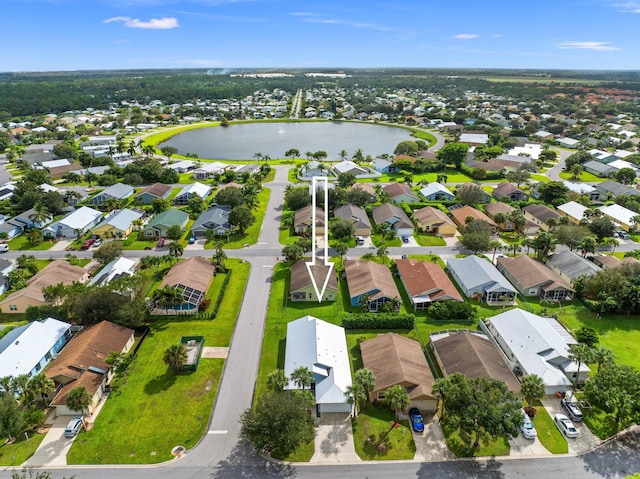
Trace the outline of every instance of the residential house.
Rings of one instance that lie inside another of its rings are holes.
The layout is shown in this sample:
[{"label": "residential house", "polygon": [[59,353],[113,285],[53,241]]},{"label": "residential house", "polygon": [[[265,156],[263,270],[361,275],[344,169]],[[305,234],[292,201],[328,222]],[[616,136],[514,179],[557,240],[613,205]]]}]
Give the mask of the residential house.
[{"label": "residential house", "polygon": [[589,208],[581,204],[574,201],[570,201],[557,207],[557,210],[560,215],[568,217],[572,223],[576,224],[580,224],[583,219],[585,213]]},{"label": "residential house", "polygon": [[45,287],[60,284],[69,285],[76,282],[84,283],[88,281],[88,272],[84,268],[72,265],[68,262],[64,260],[54,260],[29,279],[27,286],[8,295],[5,299],[0,302],[0,309],[4,314],[19,313],[25,313],[28,306],[43,306],[46,302],[42,290]]},{"label": "residential house", "polygon": [[201,165],[193,170],[192,171],[192,175],[194,179],[199,180],[205,180],[210,178],[217,174],[223,174],[228,168],[230,166],[219,162],[204,162],[206,163],[201,163]]},{"label": "residential house", "polygon": [[360,183],[355,185],[350,189],[358,189],[363,191],[369,194],[369,202],[372,203],[376,201],[377,201],[377,194],[374,187],[371,184],[367,183]]},{"label": "residential house", "polygon": [[[327,281],[324,293],[321,301],[326,302],[331,302],[336,301],[338,293],[338,281],[335,272],[329,274],[330,268],[319,262],[316,263],[307,268],[307,263],[310,259],[303,259],[298,261],[291,266],[290,287],[289,297],[291,301],[297,302],[300,301],[319,302],[314,282],[320,292]],[[313,275],[313,279],[309,272],[309,268]]]},{"label": "residential house", "polygon": [[495,267],[491,262],[487,260],[474,255],[471,255],[463,258],[452,258],[448,259],[447,264],[448,271],[466,296],[470,298],[477,298],[489,304],[513,304],[517,295],[517,291],[509,282]]},{"label": "residential house", "polygon": [[67,173],[74,172],[78,173],[82,168],[80,164],[71,163],[71,164],[53,167],[49,168],[49,174],[52,179],[56,179],[60,178]]},{"label": "residential house", "polygon": [[312,179],[314,176],[319,177],[324,177],[329,176],[330,169],[322,163],[314,160],[302,165],[300,169],[300,173],[299,177],[302,179]]},{"label": "residential house", "polygon": [[[501,202],[492,202],[484,205],[485,212],[488,217],[491,218],[502,231],[515,231],[516,226],[510,218],[511,213],[515,210],[512,206]],[[504,222],[499,224],[495,221],[495,215],[498,213],[503,213],[508,219]]]},{"label": "residential house", "polygon": [[563,279],[569,283],[581,276],[596,274],[601,269],[592,262],[572,251],[568,250],[563,250],[549,256],[546,263],[549,268],[556,273]]},{"label": "residential house", "polygon": [[586,162],[582,165],[585,171],[594,175],[605,178],[613,175],[619,170],[616,168],[608,164],[595,160],[591,160]]},{"label": "residential house", "polygon": [[[345,273],[348,285],[351,306],[362,306],[366,303],[367,310],[373,312],[377,312],[382,310],[387,302],[399,300],[401,297],[393,279],[391,272],[386,266],[369,261],[357,260],[345,260]],[[392,309],[398,311],[400,304],[393,304]]]},{"label": "residential house", "polygon": [[620,195],[640,195],[640,191],[636,189],[631,186],[625,185],[609,179],[603,182],[595,184],[595,188],[601,193],[600,201],[605,201],[608,199],[612,199]]},{"label": "residential house", "polygon": [[153,200],[158,199],[167,199],[170,195],[172,191],[172,187],[169,185],[157,182],[148,186],[141,191],[136,197],[136,202],[144,204],[152,204]]},{"label": "residential house", "polygon": [[119,257],[106,264],[101,270],[92,277],[89,283],[89,286],[98,285],[105,285],[116,279],[132,276],[135,274],[136,265],[136,261],[123,257]]},{"label": "residential house", "polygon": [[441,236],[453,236],[456,234],[457,230],[456,224],[451,220],[447,214],[436,208],[429,206],[413,211],[413,218],[417,226],[421,231]]},{"label": "residential house", "polygon": [[23,232],[31,228],[36,228],[41,229],[50,223],[53,219],[53,215],[46,213],[45,218],[39,221],[34,221],[35,213],[35,208],[32,208],[7,220],[7,223],[12,224],[17,226],[21,232]]},{"label": "residential house", "polygon": [[602,206],[599,208],[602,213],[612,221],[620,228],[626,231],[632,231],[638,227],[638,224],[633,219],[639,215],[635,212],[618,204],[612,204],[607,206]]},{"label": "residential house", "polygon": [[0,259],[0,294],[7,292],[10,286],[9,279],[9,273],[13,270],[15,266],[13,262],[4,259]]},{"label": "residential house", "polygon": [[450,279],[440,265],[425,261],[421,261],[413,259],[397,259],[396,263],[399,277],[409,297],[415,311],[422,310],[426,310],[433,302],[440,301],[454,301],[463,302],[464,300]]},{"label": "residential house", "polygon": [[413,235],[414,231],[413,225],[404,211],[399,207],[389,203],[388,203],[372,208],[372,215],[376,224],[386,224],[395,231],[397,236],[408,236]]},{"label": "residential house", "polygon": [[389,174],[398,172],[398,169],[394,165],[392,161],[385,159],[377,158],[372,161],[372,168],[376,171],[383,173]]},{"label": "residential house", "polygon": [[505,354],[510,367],[519,371],[525,376],[534,374],[542,378],[545,388],[546,396],[567,391],[575,380],[579,384],[584,382],[590,370],[586,364],[580,364],[570,358],[569,347],[577,342],[558,320],[554,318],[543,317],[530,313],[519,308],[515,308],[492,317],[484,323],[480,322],[482,329],[490,334]]},{"label": "residential house", "polygon": [[115,373],[111,365],[106,362],[107,356],[112,352],[127,354],[134,344],[134,330],[106,321],[98,323],[82,330],[74,337],[51,363],[45,372],[47,378],[53,380],[56,387],[54,396],[48,404],[56,409],[56,415],[77,415],[81,412],[74,410],[67,405],[67,400],[69,392],[78,387],[84,387],[91,398],[91,404],[81,413],[86,414],[92,414],[100,400],[104,396]]},{"label": "residential house", "polygon": [[408,391],[410,401],[409,407],[415,407],[422,411],[435,412],[438,405],[438,399],[432,391],[435,380],[424,353],[419,342],[394,333],[385,333],[360,343],[360,349],[364,368],[371,370],[375,378],[375,385],[369,394],[369,400],[383,402],[386,396],[386,391],[393,386],[400,385]]},{"label": "residential house", "polygon": [[541,130],[536,132],[535,132],[533,136],[534,136],[538,139],[543,140],[548,140],[553,139],[555,135],[547,131]]},{"label": "residential house", "polygon": [[334,164],[332,166],[336,174],[336,176],[345,173],[350,173],[357,177],[358,176],[371,174],[368,169],[357,164],[352,161],[345,160]]},{"label": "residential house", "polygon": [[488,135],[485,133],[461,133],[458,142],[467,144],[473,146],[483,145],[487,144],[488,140]]},{"label": "residential house", "polygon": [[132,196],[135,192],[135,187],[121,183],[117,183],[107,188],[88,200],[88,203],[95,205],[101,205],[108,201],[114,200],[118,202]]},{"label": "residential house", "polygon": [[[350,413],[352,409],[346,394],[352,384],[349,355],[344,328],[310,316],[305,316],[287,324],[287,334],[285,351],[284,370],[286,377],[291,378],[292,373],[299,368],[307,368],[313,375],[313,388],[315,392],[316,410],[318,416],[327,413]],[[298,385],[291,380],[285,389],[292,390],[299,389]]]},{"label": "residential house", "polygon": [[437,182],[434,182],[427,185],[420,190],[420,194],[425,197],[429,201],[454,201],[455,195],[450,191],[442,184]]},{"label": "residential house", "polygon": [[489,225],[494,235],[497,232],[498,226],[495,222],[484,213],[468,205],[457,208],[453,208],[450,210],[453,221],[459,228],[464,228],[467,224],[467,218],[471,218],[475,221],[483,221]]},{"label": "residential house", "polygon": [[[543,204],[530,204],[522,208],[525,218],[533,222],[541,229],[548,232],[552,232],[556,229],[560,216],[556,211]],[[549,225],[550,222],[552,226]]]},{"label": "residential house", "polygon": [[64,237],[69,238],[73,238],[81,236],[85,234],[102,220],[102,213],[90,207],[83,206],[67,215],[61,219],[44,228],[42,231],[45,237],[54,237],[59,238]]},{"label": "residential house", "polygon": [[516,393],[520,394],[520,383],[505,362],[498,348],[488,336],[478,331],[460,330],[431,333],[429,340],[429,344],[437,363],[445,378],[455,373],[460,373],[469,379],[484,378],[489,378],[505,383],[510,390]]},{"label": "residential house", "polygon": [[121,210],[115,210],[94,228],[93,232],[100,237],[108,238],[110,237],[125,238],[135,229],[135,222],[143,217],[143,212],[139,210],[125,208]]},{"label": "residential house", "polygon": [[560,145],[561,146],[574,149],[578,148],[580,141],[575,139],[563,137],[564,138],[558,138],[557,140]]},{"label": "residential house", "polygon": [[370,236],[372,232],[372,227],[366,211],[361,207],[351,204],[347,204],[335,209],[334,214],[335,217],[347,220],[354,224],[355,231],[355,235],[360,236]]},{"label": "residential house", "polygon": [[324,211],[320,208],[314,208],[313,205],[308,205],[295,211],[294,220],[294,232],[297,234],[304,234],[308,231],[311,231],[313,224],[313,215],[315,210],[316,226],[316,235],[323,235],[324,233],[325,224],[326,220]]},{"label": "residential house", "polygon": [[[457,186],[455,191],[456,195],[457,195],[460,190],[464,190],[466,188],[472,188],[476,189],[479,188],[477,184],[471,183],[465,183]],[[492,198],[490,194],[480,188],[480,192],[482,193],[481,198],[479,202],[483,204],[491,202]]]},{"label": "residential house", "polygon": [[583,183],[576,183],[568,181],[564,181],[563,185],[571,191],[582,196],[586,196],[590,202],[598,202],[603,201],[607,196],[593,186]]},{"label": "residential house", "polygon": [[228,206],[221,205],[217,205],[202,212],[195,221],[191,229],[194,236],[199,237],[206,236],[207,231],[213,231],[213,234],[217,236],[228,235],[231,231],[231,226],[228,218],[232,208]]},{"label": "residential house", "polygon": [[179,161],[176,161],[166,165],[165,168],[173,170],[180,174],[186,173],[196,168],[196,162],[189,160],[183,160]]},{"label": "residential house", "polygon": [[16,327],[0,338],[0,377],[28,375],[32,377],[40,373],[59,352],[71,337],[71,324],[49,317],[40,321],[31,321],[24,325]]},{"label": "residential house", "polygon": [[392,183],[387,185],[382,188],[383,191],[389,194],[391,201],[396,204],[405,203],[415,203],[420,201],[420,199],[416,193],[412,189],[408,184],[404,183]]},{"label": "residential house", "polygon": [[151,220],[142,230],[144,236],[148,238],[154,238],[165,237],[169,228],[172,226],[177,225],[184,229],[189,221],[189,217],[188,213],[178,209],[171,208],[160,213],[153,218]]},{"label": "residential house", "polygon": [[174,199],[174,205],[187,205],[190,199],[196,196],[206,199],[209,195],[211,191],[211,187],[198,182],[197,182],[184,186]]},{"label": "residential house", "polygon": [[572,299],[574,291],[568,283],[557,274],[540,262],[527,255],[521,255],[513,258],[507,257],[499,257],[497,260],[497,268],[516,288],[524,297],[538,297],[543,300],[559,301]]},{"label": "residential house", "polygon": [[496,187],[493,192],[493,196],[497,199],[502,201],[507,200],[511,202],[520,201],[529,201],[529,195],[514,185],[507,182],[503,182]]},{"label": "residential house", "polygon": [[170,307],[181,312],[193,312],[197,311],[202,301],[204,300],[215,274],[215,267],[209,259],[198,257],[191,257],[174,265],[164,277],[159,287],[161,289],[167,286],[178,289],[182,294],[182,303]]}]

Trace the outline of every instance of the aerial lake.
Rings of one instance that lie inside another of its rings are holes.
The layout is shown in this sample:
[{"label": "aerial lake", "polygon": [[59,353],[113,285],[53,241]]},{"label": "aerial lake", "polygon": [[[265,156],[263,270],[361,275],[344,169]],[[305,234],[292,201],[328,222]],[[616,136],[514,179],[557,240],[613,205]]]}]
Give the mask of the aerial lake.
[{"label": "aerial lake", "polygon": [[341,150],[346,150],[349,160],[357,149],[361,149],[364,156],[369,155],[375,157],[385,153],[391,155],[399,142],[410,139],[410,130],[379,125],[347,122],[297,122],[293,123],[275,122],[273,123],[258,123],[236,124],[225,127],[212,127],[185,131],[162,143],[162,146],[172,146],[178,149],[179,154],[196,153],[200,158],[226,160],[246,160],[253,159],[255,154],[269,155],[273,159],[284,158],[287,150],[294,148],[299,150],[302,157],[308,152],[327,151],[329,161],[340,161],[339,154]]}]

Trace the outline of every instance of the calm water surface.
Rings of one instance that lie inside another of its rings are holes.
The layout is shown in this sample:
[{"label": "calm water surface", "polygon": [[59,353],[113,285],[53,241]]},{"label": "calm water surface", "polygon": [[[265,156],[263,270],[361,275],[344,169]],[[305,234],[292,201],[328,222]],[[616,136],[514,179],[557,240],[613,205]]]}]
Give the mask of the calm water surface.
[{"label": "calm water surface", "polygon": [[386,153],[391,155],[398,143],[411,138],[409,130],[379,125],[342,122],[299,122],[297,123],[253,123],[232,125],[228,127],[212,127],[185,131],[164,142],[162,146],[172,146],[178,149],[179,154],[196,153],[200,158],[230,160],[243,160],[252,159],[257,152],[275,159],[284,157],[286,151],[292,148],[298,149],[304,158],[305,152],[327,151],[329,161],[339,161],[340,150],[346,150],[349,160],[357,149],[361,149],[364,155],[377,156]]}]

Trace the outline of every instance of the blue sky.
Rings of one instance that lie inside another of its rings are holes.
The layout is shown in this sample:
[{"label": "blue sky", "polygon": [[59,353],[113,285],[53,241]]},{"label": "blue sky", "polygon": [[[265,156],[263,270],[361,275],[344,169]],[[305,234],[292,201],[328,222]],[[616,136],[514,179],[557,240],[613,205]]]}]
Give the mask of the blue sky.
[{"label": "blue sky", "polygon": [[253,0],[2,0],[0,39],[4,47],[0,60],[0,71],[32,71],[147,68],[312,68],[412,67],[575,69],[640,69],[640,0],[554,0],[456,0]]}]

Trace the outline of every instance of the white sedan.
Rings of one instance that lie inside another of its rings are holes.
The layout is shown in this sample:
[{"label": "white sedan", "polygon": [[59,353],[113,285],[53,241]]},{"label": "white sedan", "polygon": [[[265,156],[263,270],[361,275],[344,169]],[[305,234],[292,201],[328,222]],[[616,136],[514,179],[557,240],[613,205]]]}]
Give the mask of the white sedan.
[{"label": "white sedan", "polygon": [[579,433],[571,421],[566,415],[560,413],[556,413],[554,417],[554,421],[559,430],[568,438],[577,438]]}]

